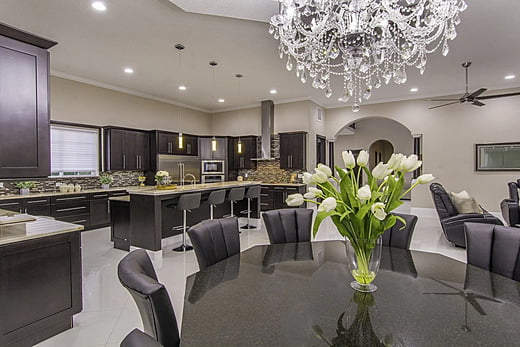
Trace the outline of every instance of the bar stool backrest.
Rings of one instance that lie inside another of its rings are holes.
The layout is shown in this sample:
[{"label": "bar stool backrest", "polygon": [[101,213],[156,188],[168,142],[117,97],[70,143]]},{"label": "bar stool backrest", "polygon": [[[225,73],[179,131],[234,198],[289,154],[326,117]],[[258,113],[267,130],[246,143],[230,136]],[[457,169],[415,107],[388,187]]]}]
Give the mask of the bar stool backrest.
[{"label": "bar stool backrest", "polygon": [[185,194],[181,195],[179,199],[177,204],[177,208],[180,210],[188,210],[195,209],[200,207],[201,193],[192,193],[190,194]]}]

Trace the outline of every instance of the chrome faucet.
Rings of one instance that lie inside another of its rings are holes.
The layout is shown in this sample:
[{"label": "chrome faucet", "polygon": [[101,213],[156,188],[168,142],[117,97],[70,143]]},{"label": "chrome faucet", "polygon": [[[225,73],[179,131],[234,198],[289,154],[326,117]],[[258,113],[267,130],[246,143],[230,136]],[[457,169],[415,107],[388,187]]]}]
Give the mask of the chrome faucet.
[{"label": "chrome faucet", "polygon": [[191,183],[192,185],[196,183],[196,178],[193,174],[187,173],[189,174],[184,175],[183,179],[182,177],[181,185],[184,185],[185,183],[186,176],[187,177],[191,177],[192,179],[192,183]]}]

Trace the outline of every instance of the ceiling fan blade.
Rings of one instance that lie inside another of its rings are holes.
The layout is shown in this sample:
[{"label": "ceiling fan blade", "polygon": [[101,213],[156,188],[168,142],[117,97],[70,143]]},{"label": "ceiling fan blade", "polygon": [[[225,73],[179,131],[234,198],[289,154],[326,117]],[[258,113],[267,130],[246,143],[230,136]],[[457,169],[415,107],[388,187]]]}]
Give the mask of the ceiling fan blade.
[{"label": "ceiling fan blade", "polygon": [[437,108],[446,106],[459,103],[459,101],[453,101],[455,102],[451,102],[446,104],[435,106],[428,108],[431,110]]},{"label": "ceiling fan blade", "polygon": [[478,100],[474,100],[472,103],[472,105],[479,106],[483,106],[486,105]]},{"label": "ceiling fan blade", "polygon": [[520,95],[520,92],[516,92],[512,93],[500,94],[494,95],[490,95],[478,97],[479,100],[481,100],[497,98],[505,97],[516,96]]},{"label": "ceiling fan blade", "polygon": [[438,98],[440,99],[424,99],[424,101],[454,101],[459,100],[458,98],[442,99]]},{"label": "ceiling fan blade", "polygon": [[467,96],[468,99],[476,98],[477,97],[481,94],[485,92],[488,89],[484,88],[482,88],[474,92]]}]

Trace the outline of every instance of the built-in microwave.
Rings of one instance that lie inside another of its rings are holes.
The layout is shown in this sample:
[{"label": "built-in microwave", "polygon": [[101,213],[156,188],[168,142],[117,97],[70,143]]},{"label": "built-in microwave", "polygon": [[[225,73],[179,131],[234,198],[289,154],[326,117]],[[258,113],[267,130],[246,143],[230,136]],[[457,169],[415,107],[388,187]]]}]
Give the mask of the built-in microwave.
[{"label": "built-in microwave", "polygon": [[204,185],[204,183],[209,183],[224,182],[225,176],[223,175],[202,175],[201,177],[201,181]]},{"label": "built-in microwave", "polygon": [[201,162],[202,168],[201,173],[204,174],[224,174],[224,160],[202,160]]}]

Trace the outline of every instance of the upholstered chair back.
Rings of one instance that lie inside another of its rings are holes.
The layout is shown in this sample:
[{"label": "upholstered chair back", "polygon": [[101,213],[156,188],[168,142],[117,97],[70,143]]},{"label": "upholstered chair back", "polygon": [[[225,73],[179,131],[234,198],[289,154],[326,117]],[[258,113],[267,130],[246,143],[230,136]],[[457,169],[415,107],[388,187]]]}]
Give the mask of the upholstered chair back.
[{"label": "upholstered chair back", "polygon": [[395,215],[400,217],[404,219],[406,223],[403,229],[403,222],[399,220],[396,223],[393,227],[385,231],[382,238],[383,246],[396,247],[396,248],[409,249],[412,236],[418,219],[416,215],[392,213]]},{"label": "upholstered chair back", "polygon": [[311,233],[313,209],[295,208],[291,208],[289,209],[281,209],[264,212],[262,215],[271,244],[303,242],[310,241]]},{"label": "upholstered chair back", "polygon": [[134,300],[139,310],[143,324],[144,330],[147,334],[155,338],[159,343],[165,347],[175,347],[179,346],[180,342],[179,332],[175,315],[170,299],[169,295],[164,285],[158,282],[156,273],[149,257],[145,250],[140,249],[131,252],[121,260],[118,266],[118,276],[121,283],[130,293]]},{"label": "upholstered chair back", "polygon": [[207,267],[234,255],[240,253],[240,242],[238,220],[236,217],[203,221],[189,229],[188,233],[192,242],[199,265],[201,270]]},{"label": "upholstered chair back", "polygon": [[458,213],[449,196],[441,184],[437,183],[431,183],[430,186],[430,190],[434,201],[435,207],[439,216],[440,220],[453,216],[457,215]]}]

